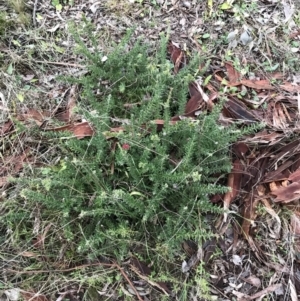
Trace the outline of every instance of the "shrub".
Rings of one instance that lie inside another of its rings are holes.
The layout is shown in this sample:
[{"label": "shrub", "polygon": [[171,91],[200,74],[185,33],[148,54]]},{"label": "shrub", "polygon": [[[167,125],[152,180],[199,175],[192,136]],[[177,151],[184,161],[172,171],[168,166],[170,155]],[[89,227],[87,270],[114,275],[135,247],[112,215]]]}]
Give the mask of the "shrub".
[{"label": "shrub", "polygon": [[[168,37],[162,36],[158,51],[149,50],[140,40],[130,46],[130,32],[125,36],[119,45],[115,45],[110,53],[97,52],[97,40],[88,24],[84,33],[94,42],[94,49],[88,49],[80,35],[74,31],[78,51],[83,57],[89,72],[79,78],[69,77],[66,81],[80,86],[80,100],[76,110],[92,123],[96,134],[90,138],[79,140],[54,133],[45,135],[45,139],[50,135],[56,138],[60,159],[56,165],[36,169],[33,174],[24,172],[26,176],[18,180],[20,184],[20,196],[16,199],[26,204],[26,209],[17,208],[17,214],[3,214],[0,221],[2,229],[9,227],[14,231],[26,233],[25,240],[30,246],[34,225],[34,215],[32,211],[38,208],[41,222],[52,224],[45,247],[52,258],[58,258],[63,245],[68,242],[67,260],[74,262],[76,258],[93,260],[104,255],[123,260],[140,245],[138,255],[147,261],[153,260],[157,270],[169,269],[160,264],[173,261],[178,255],[181,242],[189,237],[200,243],[212,235],[210,222],[206,214],[222,211],[210,202],[210,196],[227,191],[226,187],[218,183],[219,174],[229,173],[231,166],[229,151],[230,145],[244,133],[234,127],[224,128],[218,124],[219,106],[210,114],[201,114],[197,120],[184,119],[174,124],[169,123],[172,116],[182,114],[187,100],[188,85],[197,71],[201,59],[195,54],[187,67],[175,74],[166,53]],[[8,207],[19,206],[11,201],[2,205]],[[163,120],[164,126],[159,128],[154,120]],[[110,129],[122,126],[123,130],[115,132]]]}]

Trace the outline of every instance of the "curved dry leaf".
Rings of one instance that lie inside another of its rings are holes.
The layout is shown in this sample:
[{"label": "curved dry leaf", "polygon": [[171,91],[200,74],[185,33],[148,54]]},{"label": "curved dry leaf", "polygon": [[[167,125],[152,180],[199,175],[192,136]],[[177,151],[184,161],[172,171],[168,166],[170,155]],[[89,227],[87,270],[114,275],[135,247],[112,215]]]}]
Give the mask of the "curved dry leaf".
[{"label": "curved dry leaf", "polygon": [[300,93],[300,86],[297,85],[286,81],[284,81],[284,83],[278,86],[282,89],[288,92],[295,93]]},{"label": "curved dry leaf", "polygon": [[250,276],[246,278],[242,280],[244,280],[244,281],[258,288],[261,287],[261,280],[257,277],[253,275]]},{"label": "curved dry leaf", "polygon": [[242,74],[236,70],[231,62],[225,62],[225,65],[227,72],[229,80],[230,83],[234,83],[239,82],[242,77]]},{"label": "curved dry leaf", "polygon": [[300,169],[297,170],[289,175],[288,180],[292,182],[299,182],[300,180]]},{"label": "curved dry leaf", "polygon": [[50,117],[52,113],[44,111],[39,111],[35,109],[29,109],[23,114],[19,114],[16,118],[20,121],[26,121],[31,119],[35,121],[38,126],[41,126],[45,119]]},{"label": "curved dry leaf", "polygon": [[67,131],[72,132],[77,139],[81,139],[85,137],[90,137],[94,135],[94,131],[87,121],[84,121],[84,122],[67,125],[61,127],[53,128],[49,128],[44,130],[47,131]]},{"label": "curved dry leaf", "polygon": [[292,183],[289,186],[285,187],[281,187],[271,193],[276,196],[276,199],[272,200],[275,202],[285,203],[286,204],[299,199],[300,197],[300,183],[296,182]]},{"label": "curved dry leaf", "polygon": [[272,285],[271,285],[261,291],[250,296],[249,295],[249,300],[253,300],[261,297],[271,293],[277,290],[282,289],[282,284],[280,283]]},{"label": "curved dry leaf", "polygon": [[250,88],[259,89],[272,90],[276,88],[271,85],[269,80],[252,80],[242,79],[240,82],[241,84],[246,86]]},{"label": "curved dry leaf", "polygon": [[182,50],[178,47],[172,42],[169,42],[168,47],[167,45],[167,50],[168,52],[171,57],[171,61],[172,61],[174,65],[176,65],[178,69],[180,68],[183,63],[184,65],[185,56]]},{"label": "curved dry leaf", "polygon": [[271,192],[277,191],[276,190],[280,187],[275,183],[277,182],[271,182],[270,184],[269,182],[269,187]]}]

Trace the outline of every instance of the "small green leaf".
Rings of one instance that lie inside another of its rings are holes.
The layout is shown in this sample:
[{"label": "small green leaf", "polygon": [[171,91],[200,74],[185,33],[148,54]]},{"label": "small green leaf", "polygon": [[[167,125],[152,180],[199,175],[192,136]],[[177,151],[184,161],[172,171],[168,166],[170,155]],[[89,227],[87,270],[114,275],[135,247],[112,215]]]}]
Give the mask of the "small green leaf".
[{"label": "small green leaf", "polygon": [[243,89],[240,93],[241,96],[245,96],[247,94],[247,90],[245,89],[244,91]]},{"label": "small green leaf", "polygon": [[212,76],[213,75],[210,75],[206,77],[204,81],[204,84],[202,85],[206,86],[209,82]]},{"label": "small green leaf", "polygon": [[230,9],[232,6],[227,2],[223,3],[220,7],[220,9],[225,10]]},{"label": "small green leaf", "polygon": [[12,63],[8,66],[7,71],[7,73],[10,75],[12,75],[13,71],[13,68]]},{"label": "small green leaf", "polygon": [[120,93],[124,93],[126,88],[124,83],[121,83],[119,87],[119,89]]},{"label": "small green leaf", "polygon": [[43,175],[46,175],[50,174],[51,170],[50,168],[46,167],[47,168],[42,168],[41,170]]},{"label": "small green leaf", "polygon": [[56,44],[53,45],[55,49],[58,53],[64,53],[65,51],[65,49],[56,45]]},{"label": "small green leaf", "polygon": [[134,191],[129,194],[132,196],[134,196],[135,195],[144,197],[145,195],[137,191]]},{"label": "small green leaf", "polygon": [[228,82],[224,77],[221,82],[222,85],[228,85]]},{"label": "small green leaf", "polygon": [[46,190],[46,191],[50,191],[51,185],[52,184],[50,179],[43,179],[42,182],[42,184]]},{"label": "small green leaf", "polygon": [[202,38],[205,39],[209,38],[211,36],[209,35],[211,34],[207,33],[203,35]]},{"label": "small green leaf", "polygon": [[61,11],[62,9],[62,5],[61,4],[57,4],[55,7],[57,11]]},{"label": "small green leaf", "polygon": [[275,71],[279,66],[278,62],[277,64],[274,65],[269,68],[270,71]]},{"label": "small green leaf", "polygon": [[17,94],[17,97],[20,102],[23,102],[24,100],[24,95],[20,94]]},{"label": "small green leaf", "polygon": [[20,47],[22,45],[18,42],[20,41],[14,40],[11,42],[16,46]]}]

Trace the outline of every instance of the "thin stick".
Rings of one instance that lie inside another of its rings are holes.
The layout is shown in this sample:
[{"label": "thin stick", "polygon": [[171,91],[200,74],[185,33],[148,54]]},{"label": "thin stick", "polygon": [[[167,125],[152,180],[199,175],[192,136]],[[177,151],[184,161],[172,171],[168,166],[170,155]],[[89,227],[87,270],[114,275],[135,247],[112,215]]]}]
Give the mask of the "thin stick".
[{"label": "thin stick", "polygon": [[33,13],[33,17],[32,15],[33,20],[33,24],[35,28],[36,26],[36,13],[38,0],[35,0],[34,4]]},{"label": "thin stick", "polygon": [[138,300],[143,301],[144,301],[140,296],[138,292],[133,284],[124,271],[115,261],[114,264],[118,269],[119,269],[123,276],[129,284],[135,293],[138,299]]},{"label": "thin stick", "polygon": [[75,67],[82,68],[82,69],[86,68],[85,66],[76,64],[69,63],[59,62],[43,61],[35,60],[36,63],[47,64],[51,64],[63,66]]}]

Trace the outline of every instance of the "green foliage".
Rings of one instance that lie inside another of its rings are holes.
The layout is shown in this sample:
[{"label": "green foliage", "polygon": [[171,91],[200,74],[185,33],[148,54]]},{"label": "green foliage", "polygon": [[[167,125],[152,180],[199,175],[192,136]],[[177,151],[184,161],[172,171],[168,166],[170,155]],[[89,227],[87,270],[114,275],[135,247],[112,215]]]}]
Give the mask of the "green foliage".
[{"label": "green foliage", "polygon": [[[168,39],[162,35],[159,49],[153,53],[140,40],[130,47],[130,32],[125,36],[120,44],[114,46],[110,53],[97,52],[97,37],[88,23],[83,31],[74,31],[74,36],[77,43],[77,50],[84,58],[89,71],[80,78],[66,78],[68,82],[78,84],[81,88],[79,110],[93,125],[96,134],[90,139],[57,139],[60,152],[60,159],[57,165],[40,168],[28,177],[19,178],[21,202],[26,203],[26,208],[39,208],[40,219],[56,225],[56,234],[60,239],[48,239],[48,247],[54,257],[59,255],[60,244],[66,241],[70,243],[69,256],[80,256],[94,259],[106,254],[121,259],[125,258],[133,246],[139,244],[146,246],[147,251],[142,255],[147,259],[160,258],[156,263],[172,260],[177,254],[182,241],[190,237],[200,242],[211,236],[210,225],[204,217],[208,214],[222,211],[210,202],[210,195],[227,192],[227,188],[218,183],[219,176],[230,171],[231,165],[229,154],[230,145],[244,133],[233,127],[224,128],[218,124],[219,106],[210,114],[201,114],[197,120],[184,119],[174,124],[169,123],[172,116],[182,114],[187,100],[188,84],[196,73],[200,62],[199,58],[196,54],[187,67],[174,74],[166,53]],[[3,214],[0,220],[2,228],[8,223],[13,231],[27,228],[26,240],[31,235],[34,225],[34,217],[29,210],[19,209],[16,215]],[[94,41],[94,50],[87,49],[80,35],[85,35]],[[125,127],[123,131],[114,134],[110,129],[119,126]],[[160,129],[153,120],[164,120],[164,126]]]},{"label": "green foliage", "polygon": [[[9,26],[13,27],[17,25],[16,24],[20,25],[25,26],[29,25],[31,21],[30,19],[31,17],[29,13],[27,12],[26,3],[24,0],[8,0],[8,5],[16,14],[17,15],[12,18],[11,16],[8,25]],[[7,27],[6,30],[8,29]]]},{"label": "green foliage", "polygon": [[2,39],[5,32],[10,26],[11,28],[12,23],[8,18],[7,14],[5,12],[1,12],[0,15],[0,39]]}]

